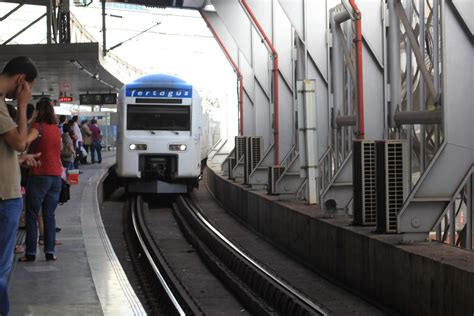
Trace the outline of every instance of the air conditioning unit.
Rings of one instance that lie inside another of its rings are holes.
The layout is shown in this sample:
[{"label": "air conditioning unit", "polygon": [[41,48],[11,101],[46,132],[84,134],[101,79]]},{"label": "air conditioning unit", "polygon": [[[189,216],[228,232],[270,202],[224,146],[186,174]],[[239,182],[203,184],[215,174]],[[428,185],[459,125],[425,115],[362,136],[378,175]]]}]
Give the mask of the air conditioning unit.
[{"label": "air conditioning unit", "polygon": [[409,167],[408,168],[409,158],[408,160],[409,151],[406,140],[386,140],[377,146],[377,232],[388,233],[397,233],[397,217],[400,210],[408,193]]},{"label": "air conditioning unit", "polygon": [[371,140],[355,140],[353,144],[353,201],[354,217],[353,222],[357,225],[372,226],[376,225],[376,213],[377,207],[376,203],[377,193],[376,169],[377,165],[376,154],[376,145],[378,142]]},{"label": "air conditioning unit", "polygon": [[235,157],[236,163],[240,161],[241,158],[245,155],[247,139],[250,137],[246,136],[236,136],[235,139]]},{"label": "air conditioning unit", "polygon": [[234,157],[229,157],[227,158],[228,162],[228,175],[229,179],[234,179],[233,172],[233,170],[236,164],[236,161]]},{"label": "air conditioning unit", "polygon": [[249,177],[252,172],[260,161],[262,157],[262,141],[263,141],[262,137],[248,137],[246,141],[246,151],[244,157],[244,183],[247,184],[249,183]]},{"label": "air conditioning unit", "polygon": [[277,195],[278,194],[276,188],[276,183],[280,177],[281,177],[284,172],[284,167],[280,166],[270,166],[268,170],[269,170],[268,177],[268,185],[267,189],[269,194],[273,195]]}]

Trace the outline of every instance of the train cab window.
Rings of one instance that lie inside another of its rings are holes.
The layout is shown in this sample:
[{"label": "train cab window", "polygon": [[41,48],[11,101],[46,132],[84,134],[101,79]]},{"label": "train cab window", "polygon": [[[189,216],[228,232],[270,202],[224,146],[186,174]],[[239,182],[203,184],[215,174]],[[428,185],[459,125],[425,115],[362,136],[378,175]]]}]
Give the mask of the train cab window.
[{"label": "train cab window", "polygon": [[183,131],[190,131],[190,118],[191,120],[190,106],[186,105],[168,105],[146,104],[128,104],[127,109],[127,130],[160,130]]}]

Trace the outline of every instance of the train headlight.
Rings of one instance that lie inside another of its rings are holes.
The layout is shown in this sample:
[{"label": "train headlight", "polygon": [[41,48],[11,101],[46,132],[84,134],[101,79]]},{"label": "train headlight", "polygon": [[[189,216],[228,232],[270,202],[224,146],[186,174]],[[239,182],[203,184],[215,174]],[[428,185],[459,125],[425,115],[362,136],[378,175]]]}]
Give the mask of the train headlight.
[{"label": "train headlight", "polygon": [[147,150],[147,145],[145,144],[130,144],[129,147],[129,149],[133,151],[138,150]]},{"label": "train headlight", "polygon": [[173,144],[169,145],[169,150],[172,151],[186,151],[187,147],[187,145],[183,144]]}]

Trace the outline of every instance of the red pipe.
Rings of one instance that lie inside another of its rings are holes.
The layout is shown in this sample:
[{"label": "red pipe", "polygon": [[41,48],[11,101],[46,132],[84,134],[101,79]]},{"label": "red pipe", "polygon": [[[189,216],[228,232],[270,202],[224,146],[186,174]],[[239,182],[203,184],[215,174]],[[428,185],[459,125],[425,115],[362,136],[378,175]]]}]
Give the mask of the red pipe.
[{"label": "red pipe", "polygon": [[223,51],[226,57],[231,64],[235,73],[236,73],[239,81],[239,103],[240,119],[239,132],[241,136],[244,135],[243,107],[243,99],[244,91],[243,80],[243,76],[241,73],[239,68],[224,45],[221,39],[205,15],[202,11],[199,11],[201,15],[214,37]]},{"label": "red pipe", "polygon": [[280,165],[279,158],[279,96],[278,98],[279,88],[278,84],[279,78],[279,74],[278,55],[274,47],[261,26],[246,0],[241,0],[241,3],[244,9],[263,38],[271,52],[273,59],[273,66],[274,96],[274,116],[275,124],[274,131],[275,153],[275,165]]},{"label": "red pipe", "polygon": [[354,11],[356,15],[356,36],[355,43],[356,41],[357,63],[357,77],[358,85],[357,83],[358,93],[358,110],[359,114],[358,118],[359,132],[359,139],[365,139],[364,109],[364,104],[363,91],[364,93],[363,84],[363,79],[362,56],[362,34],[361,17],[361,13],[359,9],[354,0],[349,0],[349,2]]}]

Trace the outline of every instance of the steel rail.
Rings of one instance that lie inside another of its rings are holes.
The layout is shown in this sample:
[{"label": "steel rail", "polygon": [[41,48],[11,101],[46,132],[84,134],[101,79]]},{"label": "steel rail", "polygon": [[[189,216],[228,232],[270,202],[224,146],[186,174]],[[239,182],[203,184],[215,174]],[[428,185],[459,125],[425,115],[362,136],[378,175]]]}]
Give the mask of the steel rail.
[{"label": "steel rail", "polygon": [[256,268],[267,277],[291,294],[295,298],[312,309],[319,315],[328,315],[321,308],[287,283],[279,279],[260,264],[248,256],[226,237],[203,216],[201,212],[197,206],[190,202],[188,197],[183,197],[182,195],[182,199],[185,204],[194,214],[201,222],[208,229],[230,248],[254,267]]},{"label": "steel rail", "polygon": [[[163,276],[156,264],[153,257],[149,251],[147,246],[141,233],[137,223],[136,216],[138,216],[137,211],[138,203],[136,198],[135,203],[132,202],[132,208],[131,207],[132,217],[132,223],[138,240],[147,258],[149,263],[156,275],[164,289],[170,300],[172,304],[180,316],[184,316],[186,314],[173,293],[170,287]],[[134,203],[136,207],[133,207]]]}]

